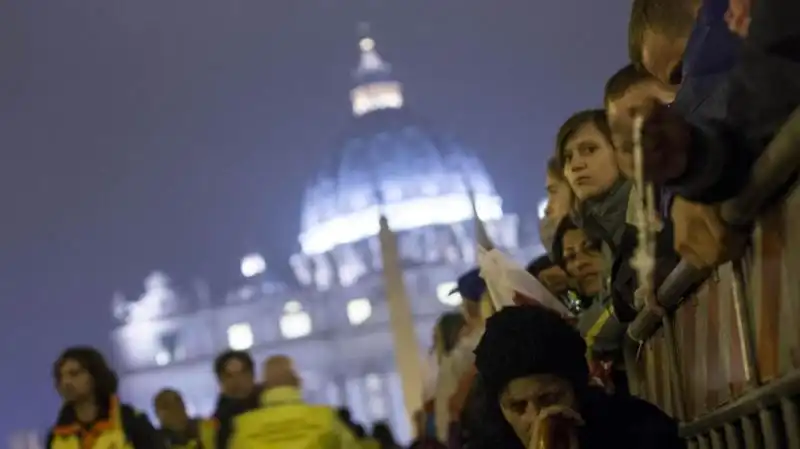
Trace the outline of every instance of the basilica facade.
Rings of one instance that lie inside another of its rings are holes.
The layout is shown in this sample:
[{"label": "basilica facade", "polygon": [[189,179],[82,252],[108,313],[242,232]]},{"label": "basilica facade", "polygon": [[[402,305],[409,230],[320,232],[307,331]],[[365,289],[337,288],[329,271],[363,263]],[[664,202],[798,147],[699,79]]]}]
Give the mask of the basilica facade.
[{"label": "basilica facade", "polygon": [[145,281],[143,291],[133,302],[119,295],[114,301],[114,314],[119,323],[111,335],[116,367],[121,377],[121,394],[135,406],[152,414],[152,398],[161,388],[172,387],[182,392],[192,413],[206,415],[213,413],[217,388],[212,366],[215,355],[229,348],[249,351],[258,364],[272,354],[291,355],[301,372],[304,391],[309,401],[349,407],[355,420],[368,426],[375,421],[389,421],[401,442],[411,437],[395,357],[378,231],[381,216],[397,236],[397,256],[422,358],[432,342],[432,329],[439,314],[459,306],[460,296],[451,294],[458,276],[475,265],[477,215],[495,246],[520,259],[541,252],[535,232],[523,232],[518,216],[504,212],[502,201],[480,160],[451,136],[438,134],[405,103],[401,84],[393,78],[389,65],[379,56],[372,38],[360,40],[360,59],[350,94],[352,115],[339,142],[334,142],[333,160],[312,177],[304,197],[297,252],[289,260],[295,279],[276,280],[257,253],[242,259],[242,285],[222,297],[213,297],[204,285],[175,286],[164,273],[154,272]]}]

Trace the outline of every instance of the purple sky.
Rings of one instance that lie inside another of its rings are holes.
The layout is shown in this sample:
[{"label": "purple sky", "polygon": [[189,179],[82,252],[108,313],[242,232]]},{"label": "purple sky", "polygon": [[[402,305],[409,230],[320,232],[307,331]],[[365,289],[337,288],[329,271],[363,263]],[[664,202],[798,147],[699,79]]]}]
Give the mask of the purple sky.
[{"label": "purple sky", "polygon": [[336,149],[332,144],[348,120],[350,75],[357,62],[357,24],[369,20],[379,50],[405,85],[406,101],[429,120],[454,133],[483,157],[510,209],[528,214],[542,195],[543,167],[559,123],[575,110],[600,105],[604,80],[624,63],[628,1],[545,0],[136,0],[0,0],[0,309],[0,359],[0,397],[10,417],[0,424],[0,438],[16,427],[45,426],[52,421],[58,403],[50,378],[51,361],[66,344],[89,343],[107,349],[111,294],[118,289],[138,295],[144,275],[160,268],[180,281],[201,275],[219,288],[235,283],[240,255],[261,250],[273,266],[282,264],[295,246],[303,187]]}]

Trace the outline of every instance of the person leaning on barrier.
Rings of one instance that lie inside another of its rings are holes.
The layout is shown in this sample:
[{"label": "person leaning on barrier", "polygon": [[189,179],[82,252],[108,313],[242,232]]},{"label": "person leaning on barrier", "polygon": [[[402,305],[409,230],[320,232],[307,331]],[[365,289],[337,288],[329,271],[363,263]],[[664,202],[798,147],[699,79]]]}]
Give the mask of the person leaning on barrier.
[{"label": "person leaning on barrier", "polygon": [[678,424],[655,406],[633,396],[611,395],[589,385],[589,371],[585,360],[586,344],[578,332],[557,313],[541,306],[513,306],[501,309],[487,321],[485,334],[476,351],[476,366],[479,373],[483,414],[482,425],[485,439],[472,445],[469,449],[552,448],[609,449],[676,449],[686,447],[678,434]]},{"label": "person leaning on barrier", "polygon": [[[721,220],[718,206],[691,202],[664,189],[658,189],[661,217],[672,224],[672,249],[685,260],[697,269],[710,268],[728,260],[737,253],[731,249],[739,248],[743,239],[742,235],[727,227]],[[652,103],[667,104],[674,100],[674,93],[651,75],[638,69],[633,65],[628,65],[613,75],[606,83],[605,94],[606,116],[611,130],[620,169],[627,178],[632,178],[633,132],[633,120],[636,115],[646,112]],[[660,236],[658,257],[672,258],[666,236]],[[633,213],[635,209],[629,204],[627,222],[631,224],[637,223]],[[672,266],[668,260],[659,265],[659,270],[671,270]],[[637,244],[629,235],[626,245]]]},{"label": "person leaning on barrier", "polygon": [[618,166],[622,174],[628,179],[634,179],[633,144],[634,120],[637,115],[645,112],[648,107],[654,102],[669,104],[673,102],[676,94],[676,87],[664,84],[645,71],[637,68],[634,64],[629,64],[618,71],[607,80],[604,90],[604,102],[606,118],[610,129]]},{"label": "person leaning on barrier", "polygon": [[[746,38],[741,39],[729,31],[725,15],[729,5],[718,0],[705,0],[696,24],[697,42],[690,40],[682,52],[662,53],[641,36],[647,36],[648,29],[644,27],[630,35],[631,42],[639,41],[643,43],[630,56],[638,59],[643,67],[658,77],[664,77],[666,68],[679,77],[681,86],[674,107],[655,106],[649,113],[644,123],[643,146],[646,174],[651,181],[665,186],[688,200],[705,203],[716,203],[736,196],[750,177],[752,166],[789,117],[800,105],[800,6],[800,2],[793,0],[759,0],[753,3]],[[637,17],[637,4],[647,4],[649,0],[637,0],[632,11],[632,25]],[[718,34],[729,37],[724,46],[717,40],[707,39]]]},{"label": "person leaning on barrier", "polygon": [[294,368],[292,360],[286,356],[273,356],[265,361],[263,370],[265,387],[261,395],[259,408],[239,415],[233,420],[233,431],[230,443],[231,449],[347,449],[356,448],[358,444],[346,424],[341,421],[336,410],[330,407],[307,404],[302,398],[301,381]]},{"label": "person leaning on barrier", "polygon": [[163,389],[154,397],[154,407],[161,425],[161,433],[164,437],[169,449],[211,449],[215,448],[216,425],[213,420],[193,419],[189,417],[182,396],[174,389]]},{"label": "person leaning on barrier", "polygon": [[51,430],[47,438],[46,447],[50,449],[104,448],[133,449],[166,449],[164,441],[151,424],[146,415],[121,402],[117,395],[118,380],[116,374],[112,371],[99,351],[90,347],[71,347],[64,351],[55,362],[53,368],[54,383],[63,400],[63,404],[59,412],[56,424]]}]

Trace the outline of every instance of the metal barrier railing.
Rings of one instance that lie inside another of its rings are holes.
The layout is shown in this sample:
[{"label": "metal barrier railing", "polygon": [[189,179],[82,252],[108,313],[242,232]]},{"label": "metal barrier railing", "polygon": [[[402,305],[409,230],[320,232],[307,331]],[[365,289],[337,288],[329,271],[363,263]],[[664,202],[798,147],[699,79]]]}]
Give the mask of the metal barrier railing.
[{"label": "metal barrier railing", "polygon": [[629,326],[628,334],[632,342],[626,343],[626,363],[634,392],[659,405],[683,423],[682,432],[693,448],[781,448],[800,449],[800,418],[794,396],[800,395],[800,225],[800,187],[791,190],[782,203],[774,198],[786,191],[800,169],[800,112],[799,108],[790,118],[754,166],[750,180],[739,196],[723,204],[721,212],[725,221],[734,226],[748,226],[755,222],[752,241],[746,256],[710,271],[700,271],[681,261],[658,289],[658,301],[669,312],[665,318],[649,308],[642,311]]},{"label": "metal barrier railing", "polygon": [[[754,221],[767,203],[769,199],[775,196],[800,168],[800,108],[790,118],[765,151],[754,166],[751,177],[740,195],[722,204],[721,212],[724,220],[734,226],[746,226]],[[710,272],[698,270],[682,261],[660,286],[657,296],[659,303],[669,311],[679,305],[687,291],[694,285],[708,277]],[[628,336],[640,343],[650,337],[660,325],[661,317],[653,311],[646,310],[639,314],[629,327]]]}]

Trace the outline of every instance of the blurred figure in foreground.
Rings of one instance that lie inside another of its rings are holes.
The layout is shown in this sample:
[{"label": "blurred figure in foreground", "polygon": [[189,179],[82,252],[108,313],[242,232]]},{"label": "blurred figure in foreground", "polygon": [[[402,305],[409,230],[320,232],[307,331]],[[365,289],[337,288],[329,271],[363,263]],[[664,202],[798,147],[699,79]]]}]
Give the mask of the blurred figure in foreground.
[{"label": "blurred figure in foreground", "polygon": [[265,362],[263,371],[265,388],[261,395],[259,408],[240,415],[234,419],[234,430],[231,440],[231,449],[255,449],[272,448],[293,449],[327,449],[356,448],[358,444],[350,431],[338,416],[338,411],[329,407],[306,404],[302,397],[301,389],[301,380],[295,371],[293,362],[288,356],[273,356]]},{"label": "blurred figure in foreground", "polygon": [[[449,395],[447,402],[448,412],[448,427],[446,438],[439,440],[443,443],[448,443],[450,447],[460,447],[465,432],[470,430],[459,425],[459,421],[476,372],[474,366],[474,351],[483,335],[485,319],[493,313],[493,305],[485,282],[478,269],[473,269],[458,278],[457,291],[462,297],[462,309],[466,318],[466,323],[461,336],[447,361],[443,374],[450,377],[446,382],[453,382],[453,388]],[[437,435],[441,431],[437,428]],[[440,377],[442,372],[440,366]]]},{"label": "blurred figure in foreground", "polygon": [[465,316],[460,313],[452,312],[443,314],[439,319],[434,330],[434,340],[439,367],[434,398],[434,412],[436,419],[435,423],[437,435],[440,441],[447,441],[451,420],[449,405],[450,398],[456,391],[459,379],[463,370],[461,366],[462,362],[458,357],[450,357],[463,333],[465,325]]},{"label": "blurred figure in foreground", "polygon": [[216,430],[213,422],[199,419],[193,419],[189,417],[182,396],[174,389],[163,389],[154,397],[154,407],[162,427],[161,432],[170,449],[209,449],[214,447],[215,443]]},{"label": "blurred figure in foreground", "polygon": [[442,443],[438,441],[434,433],[433,433],[428,425],[426,412],[419,410],[414,415],[415,437],[408,449],[446,449],[447,447]]},{"label": "blurred figure in foreground", "polygon": [[483,423],[487,427],[486,438],[472,446],[496,449],[519,448],[677,449],[686,446],[679,436],[677,423],[652,404],[630,396],[609,395],[589,384],[589,373],[585,358],[586,346],[583,339],[573,327],[554,311],[539,306],[514,306],[501,309],[487,321],[485,334],[476,351],[476,363],[483,391]]},{"label": "blurred figure in foreground", "polygon": [[48,436],[46,447],[50,449],[99,448],[142,449],[165,449],[165,444],[146,416],[126,404],[122,404],[117,396],[118,379],[116,375],[109,367],[104,358],[96,349],[89,347],[72,347],[63,352],[53,365],[53,376],[55,385],[63,400],[63,405],[59,413],[57,422]]},{"label": "blurred figure in foreground", "polygon": [[383,421],[381,421],[374,424],[372,430],[372,438],[378,442],[380,449],[400,449],[400,447],[395,440],[394,436],[388,424]]}]

